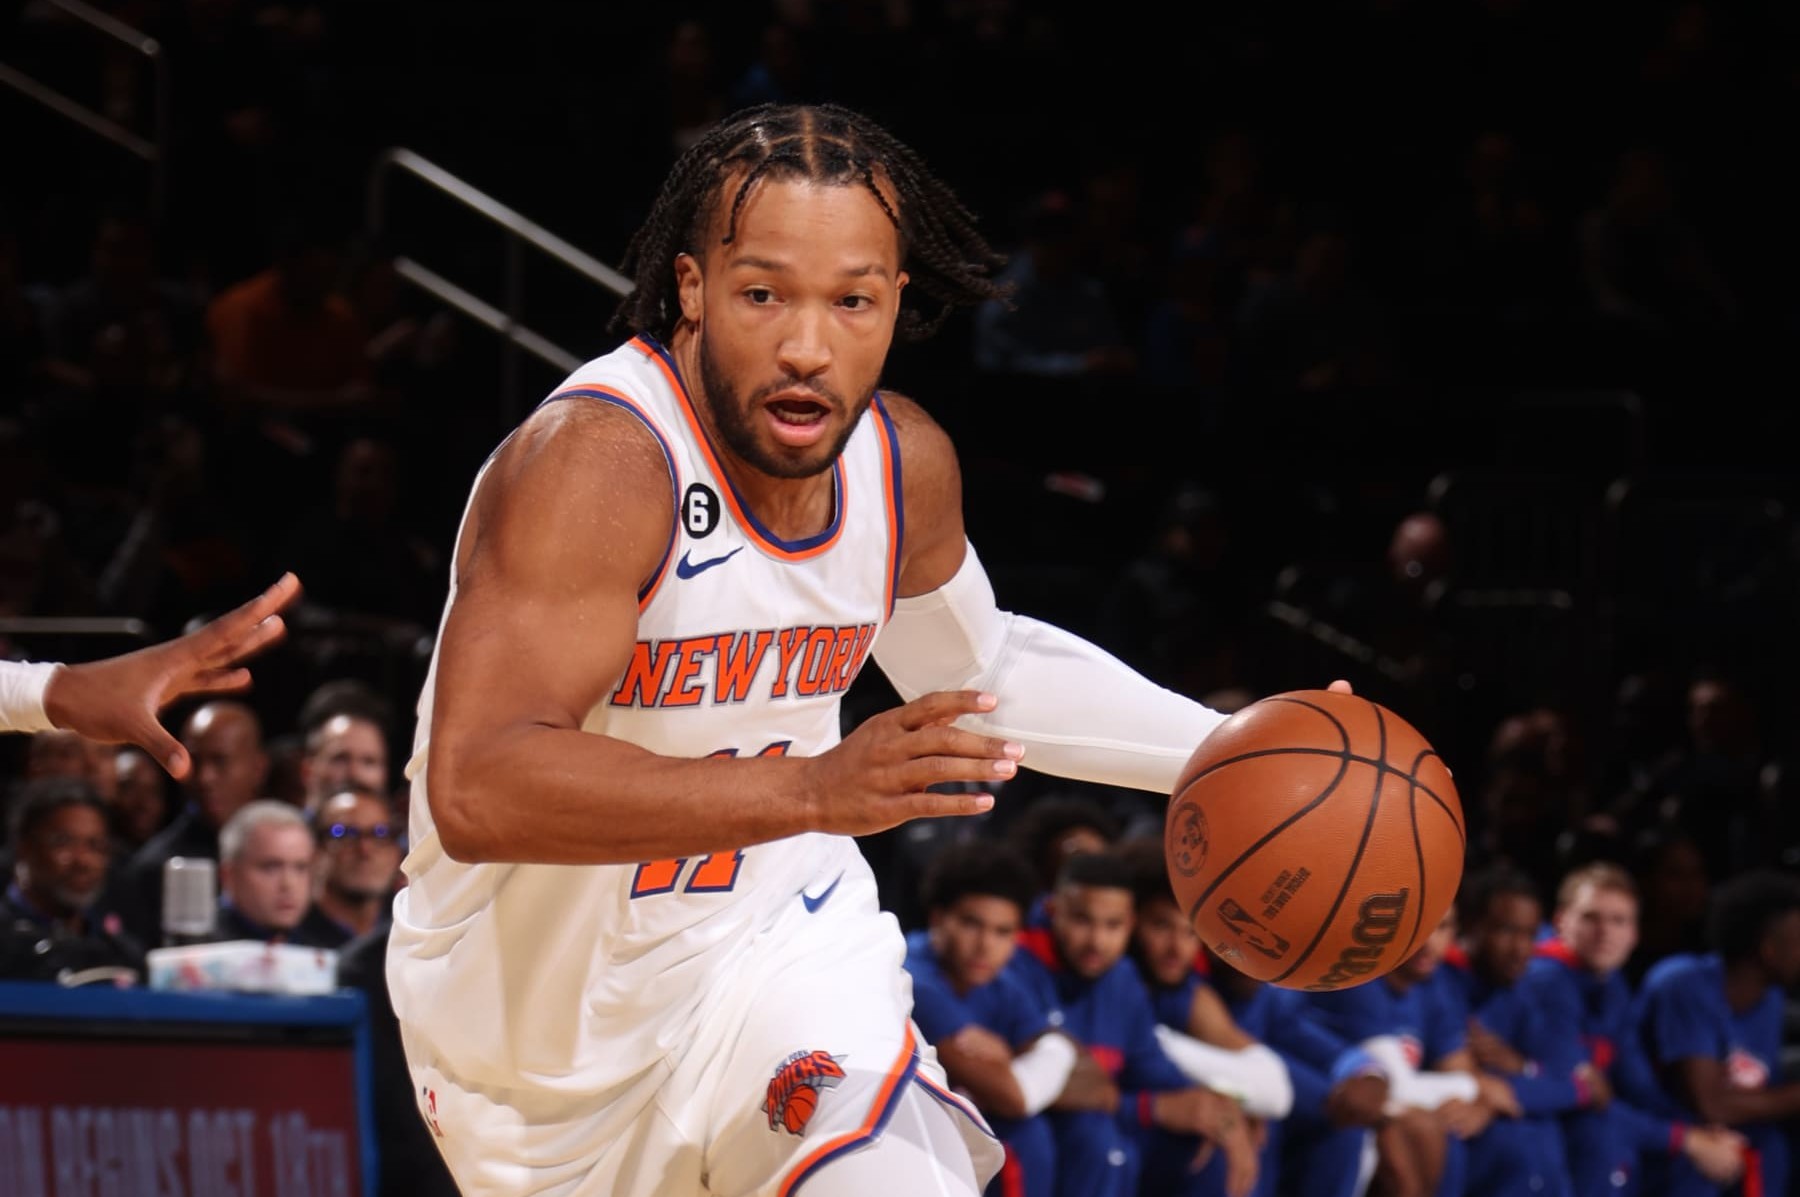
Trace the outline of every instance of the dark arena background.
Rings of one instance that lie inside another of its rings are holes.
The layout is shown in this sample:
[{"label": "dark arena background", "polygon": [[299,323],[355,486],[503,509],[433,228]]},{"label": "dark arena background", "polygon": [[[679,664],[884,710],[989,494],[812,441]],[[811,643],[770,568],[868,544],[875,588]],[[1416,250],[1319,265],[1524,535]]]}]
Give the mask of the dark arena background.
[{"label": "dark arena background", "polygon": [[[1569,871],[1606,860],[1635,879],[1640,916],[1630,983],[1672,954],[1722,950],[1705,917],[1719,888],[1743,873],[1800,869],[1800,502],[1795,114],[1800,111],[1800,9],[1784,4],[1412,0],[1150,6],[979,0],[803,0],[673,7],[562,0],[0,0],[0,658],[82,661],[166,639],[295,570],[307,588],[286,643],[259,661],[248,713],[215,735],[224,803],[273,798],[308,812],[322,894],[339,853],[398,881],[414,710],[444,603],[455,527],[477,466],[573,365],[612,349],[621,255],[676,155],[713,120],[757,101],[830,101],[868,112],[919,151],[1008,256],[1015,306],[957,314],[933,340],[896,346],[884,385],[917,398],[958,444],[968,524],[1003,606],[1076,630],[1165,685],[1222,709],[1341,677],[1412,722],[1450,763],[1468,815],[1468,877],[1523,874],[1549,920]],[[68,982],[109,959],[69,956],[22,915],[1,926],[0,1195],[436,1193],[448,1191],[385,1010],[378,909],[309,912],[335,927],[343,992],[328,998],[187,996]],[[90,920],[160,947],[161,868],[197,796],[134,756],[56,733],[0,741],[0,802],[70,777],[98,792],[113,819],[106,882]],[[1019,844],[1038,868],[1068,828],[1121,840],[1162,830],[1155,796],[1063,782],[1025,770],[979,820],[908,825],[863,842],[889,908],[909,932],[926,924],[922,884],[939,854],[965,840]],[[318,804],[354,782],[371,830],[334,843]],[[846,728],[896,700],[874,668],[847,695]],[[1304,1191],[1270,1162],[1264,1192]],[[22,830],[1,854],[10,885]]]}]

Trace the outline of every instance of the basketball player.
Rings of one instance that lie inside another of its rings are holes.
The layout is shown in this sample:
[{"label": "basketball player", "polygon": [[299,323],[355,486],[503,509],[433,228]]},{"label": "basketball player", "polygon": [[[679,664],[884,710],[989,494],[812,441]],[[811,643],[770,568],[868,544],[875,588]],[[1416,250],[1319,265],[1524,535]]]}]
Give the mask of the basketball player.
[{"label": "basketball player", "polygon": [[[578,369],[478,473],[459,534],[451,593],[423,695],[412,763],[410,886],[396,899],[389,974],[421,1105],[464,1194],[646,1197],[653,1194],[976,1194],[1002,1158],[979,1115],[950,1093],[933,1054],[910,1023],[903,940],[851,838],[919,818],[984,812],[991,795],[927,791],[934,782],[1001,782],[1026,758],[1045,771],[1168,792],[1183,761],[1221,718],[1061,631],[1003,612],[964,537],[956,460],[946,436],[914,402],[876,389],[894,332],[928,332],[950,308],[995,298],[998,261],[959,202],[908,148],[865,118],[835,108],[759,107],[719,123],[678,160],[626,257],[637,286],[619,313],[633,339]],[[908,702],[839,737],[839,698],[871,654]]]},{"label": "basketball player", "polygon": [[281,639],[286,630],[279,614],[301,594],[298,579],[289,572],[258,597],[183,637],[115,657],[76,665],[0,661],[0,732],[35,732],[60,727],[101,743],[134,743],[149,753],[176,779],[185,778],[191,766],[187,751],[159,721],[160,712],[177,700],[200,695],[242,691],[250,685],[250,672],[237,664]]},{"label": "basketball player", "polygon": [[1653,1083],[1647,1077],[1649,1066],[1632,1028],[1632,991],[1621,970],[1637,944],[1637,889],[1629,874],[1614,864],[1596,862],[1569,873],[1559,887],[1553,937],[1540,943],[1519,990],[1540,1012],[1543,1029],[1565,1041],[1560,1053],[1579,1055],[1610,1076],[1630,1079],[1614,1082],[1615,1098],[1603,1108],[1568,1113],[1561,1121],[1571,1182],[1576,1197],[1603,1194],[1631,1183],[1642,1172],[1639,1159],[1684,1155],[1699,1174],[1720,1185],[1729,1184],[1741,1174],[1745,1140],[1734,1132],[1655,1115],[1634,1105],[1620,1087],[1641,1093]]},{"label": "basketball player", "polygon": [[1059,1012],[1045,1009],[1007,968],[1035,888],[1035,875],[1024,857],[1005,844],[975,841],[948,846],[933,861],[923,887],[930,927],[907,936],[906,968],[912,980],[914,1022],[932,1044],[952,1084],[970,1095],[1004,1143],[1007,1159],[1000,1181],[1001,1192],[1028,1197],[1053,1197],[1058,1193],[1103,1197],[1119,1186],[1119,1170],[1108,1158],[1119,1091],[1094,1057],[1052,1027]]},{"label": "basketball player", "polygon": [[[1707,934],[1714,951],[1706,955],[1676,954],[1659,961],[1645,977],[1635,1010],[1635,1031],[1658,1083],[1629,1095],[1646,1109],[1663,1117],[1735,1128],[1750,1144],[1741,1185],[1744,1193],[1791,1193],[1788,1135],[1800,1118],[1800,1082],[1781,1081],[1785,994],[1800,982],[1800,882],[1785,873],[1761,871],[1737,876],[1713,894]],[[1728,1190],[1686,1157],[1646,1158],[1647,1188],[1676,1197],[1712,1197]]]}]

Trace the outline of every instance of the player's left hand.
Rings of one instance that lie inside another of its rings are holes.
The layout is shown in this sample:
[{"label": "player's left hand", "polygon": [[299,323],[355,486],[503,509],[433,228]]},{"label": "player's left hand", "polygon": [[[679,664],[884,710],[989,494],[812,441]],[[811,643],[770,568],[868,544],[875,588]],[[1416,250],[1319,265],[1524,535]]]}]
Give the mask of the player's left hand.
[{"label": "player's left hand", "polygon": [[1335,1086],[1326,1097],[1325,1110],[1327,1117],[1335,1126],[1377,1126],[1382,1122],[1390,1088],[1389,1079],[1376,1073],[1347,1078]]},{"label": "player's left hand", "polygon": [[44,709],[54,725],[104,743],[132,742],[145,749],[176,779],[184,778],[192,765],[186,750],[160,722],[160,712],[180,697],[243,691],[250,685],[251,674],[239,663],[283,638],[286,628],[279,614],[300,595],[300,582],[289,572],[258,597],[185,636],[124,655],[88,663],[58,667],[45,690]]},{"label": "player's left hand", "polygon": [[1331,682],[1327,687],[1328,691],[1337,693],[1348,694],[1354,693],[1351,683],[1347,680],[1342,679],[1338,679]]},{"label": "player's left hand", "polygon": [[1514,1048],[1475,1019],[1470,1018],[1467,1031],[1467,1044],[1477,1063],[1489,1071],[1515,1076],[1525,1070],[1525,1059]]}]

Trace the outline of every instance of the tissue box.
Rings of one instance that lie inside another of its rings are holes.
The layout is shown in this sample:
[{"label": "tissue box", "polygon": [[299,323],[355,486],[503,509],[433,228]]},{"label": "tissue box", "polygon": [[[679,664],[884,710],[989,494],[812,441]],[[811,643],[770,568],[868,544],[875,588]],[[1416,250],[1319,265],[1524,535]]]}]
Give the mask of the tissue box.
[{"label": "tissue box", "polygon": [[152,949],[147,955],[148,983],[153,990],[225,990],[300,995],[327,994],[336,991],[336,951],[247,940]]}]

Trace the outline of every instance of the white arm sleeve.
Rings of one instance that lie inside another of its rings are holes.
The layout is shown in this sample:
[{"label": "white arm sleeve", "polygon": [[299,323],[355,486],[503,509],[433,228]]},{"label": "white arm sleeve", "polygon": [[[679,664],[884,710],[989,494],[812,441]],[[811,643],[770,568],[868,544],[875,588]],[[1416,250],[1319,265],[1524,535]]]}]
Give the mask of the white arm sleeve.
[{"label": "white arm sleeve", "polygon": [[0,731],[29,733],[53,729],[53,725],[44,710],[44,698],[50,678],[58,667],[56,663],[29,663],[0,661]]},{"label": "white arm sleeve", "polygon": [[1389,1095],[1386,1109],[1391,1114],[1406,1108],[1435,1109],[1451,1100],[1475,1101],[1479,1094],[1475,1076],[1458,1072],[1419,1072],[1407,1060],[1398,1039],[1390,1035],[1366,1040],[1361,1046],[1375,1059],[1389,1079]]},{"label": "white arm sleeve", "polygon": [[1025,746],[1024,764],[1048,774],[1169,794],[1193,750],[1226,717],[1153,683],[1111,655],[1072,634],[1030,618],[998,610],[991,585],[971,545],[960,568],[941,588],[922,595],[897,599],[893,616],[874,644],[873,656],[906,702],[935,690],[976,689],[995,694],[999,703],[991,714],[963,716],[958,724],[981,734],[1003,737]]},{"label": "white arm sleeve", "polygon": [[1077,1062],[1077,1050],[1073,1042],[1064,1035],[1052,1033],[1041,1036],[1028,1050],[1015,1057],[1011,1065],[1011,1071],[1021,1091],[1027,1117],[1035,1116],[1051,1105],[1061,1094]]},{"label": "white arm sleeve", "polygon": [[1222,1049],[1163,1025],[1155,1027],[1156,1039],[1166,1055],[1193,1081],[1238,1100],[1250,1117],[1283,1119],[1291,1110],[1294,1101],[1291,1079],[1285,1065],[1278,1055],[1264,1044],[1258,1044],[1239,1050]]}]

